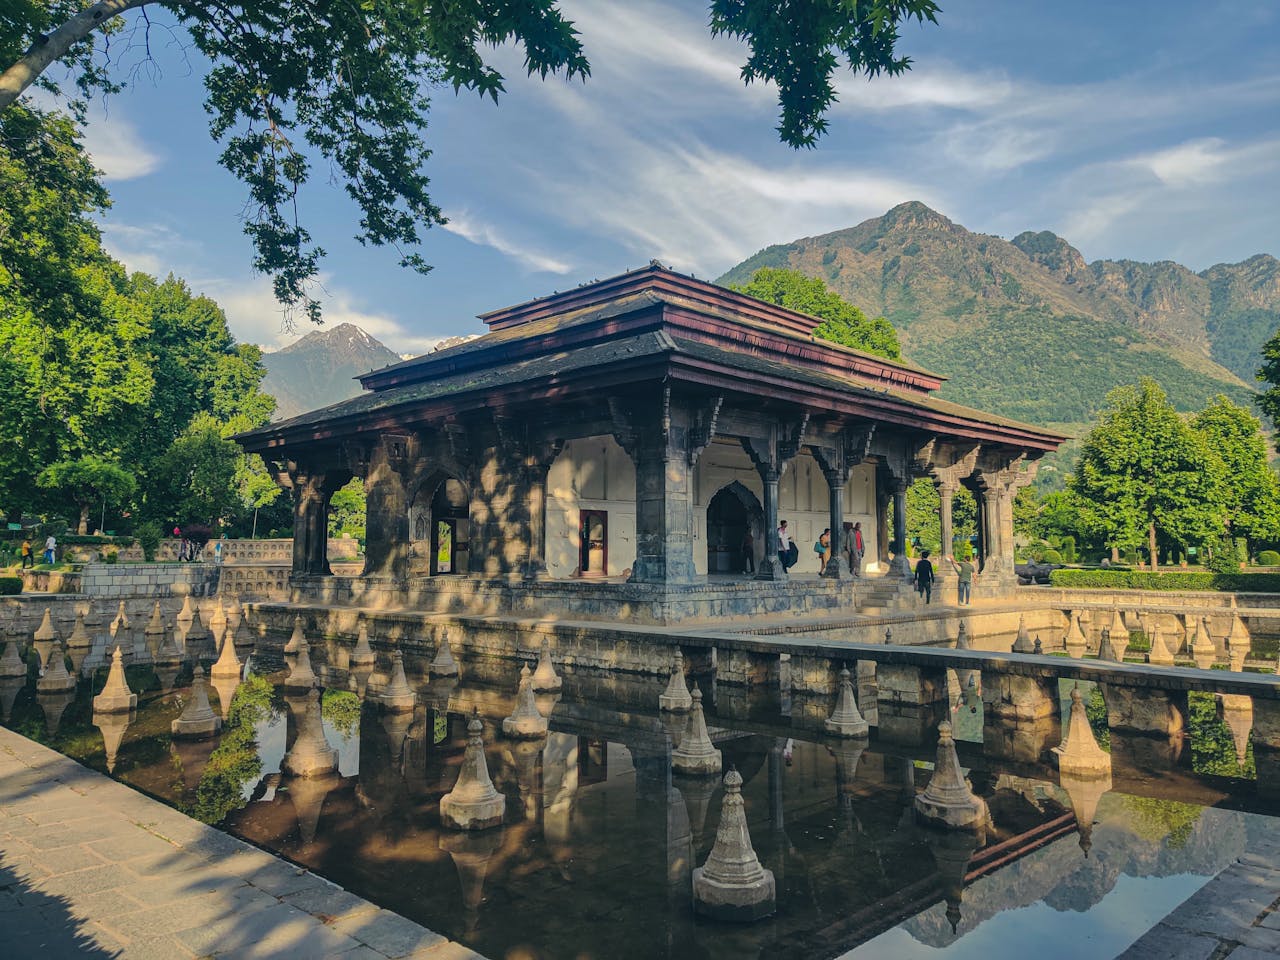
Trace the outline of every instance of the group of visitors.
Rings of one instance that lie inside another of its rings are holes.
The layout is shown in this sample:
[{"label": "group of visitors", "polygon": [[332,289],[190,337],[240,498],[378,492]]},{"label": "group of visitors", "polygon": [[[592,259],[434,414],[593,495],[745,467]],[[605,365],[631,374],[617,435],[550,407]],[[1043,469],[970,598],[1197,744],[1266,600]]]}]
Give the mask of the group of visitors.
[{"label": "group of visitors", "polygon": [[184,535],[179,524],[173,528],[173,538],[179,542],[178,562],[193,562],[197,560],[203,544],[199,544]]},{"label": "group of visitors", "polygon": [[[850,570],[854,576],[860,577],[864,550],[861,523],[857,522],[850,528],[846,527],[844,550]],[[777,532],[779,544],[778,558],[784,569],[788,570],[798,562],[799,549],[792,537],[786,520],[781,520]],[[831,529],[826,527],[812,547],[819,560],[819,574],[824,573],[832,556]],[[749,531],[743,543],[744,554],[754,554],[753,546]],[[754,559],[751,555],[748,570],[754,572]]]},{"label": "group of visitors", "polygon": [[[932,587],[936,577],[929,550],[923,550],[914,568],[913,581],[917,593],[924,597],[926,605],[931,603]],[[967,558],[958,562],[949,554],[946,559],[958,576],[958,602],[962,605],[970,605],[972,586],[976,576],[976,566]]]},{"label": "group of visitors", "polygon": [[[21,569],[34,568],[34,559],[33,546],[29,538],[24,538],[21,547]],[[57,541],[55,536],[51,534],[46,539],[43,557],[43,564],[52,565],[56,562]]]}]

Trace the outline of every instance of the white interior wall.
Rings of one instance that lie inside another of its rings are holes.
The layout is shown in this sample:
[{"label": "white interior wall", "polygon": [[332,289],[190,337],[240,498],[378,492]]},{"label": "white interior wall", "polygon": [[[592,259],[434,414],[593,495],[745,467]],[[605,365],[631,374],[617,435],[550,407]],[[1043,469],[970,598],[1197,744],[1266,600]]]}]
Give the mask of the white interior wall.
[{"label": "white interior wall", "polygon": [[[604,510],[608,512],[609,576],[616,576],[632,566],[635,556],[635,472],[633,462],[611,436],[568,441],[547,475],[546,563],[551,577],[572,577],[577,569],[579,554],[579,515],[581,510]],[[787,519],[800,551],[796,572],[816,572],[819,564],[812,545],[829,521],[826,480],[812,456],[804,452],[794,460],[779,484],[780,519]],[[736,440],[716,440],[703,452],[693,473],[693,549],[695,568],[701,575],[707,573],[706,507],[717,491],[737,480],[762,501],[764,485],[746,453]],[[874,555],[877,522],[874,513],[874,464],[863,464],[854,469],[845,492],[845,519],[850,523],[860,520],[868,553]],[[865,568],[875,573],[879,566],[869,561]]]}]

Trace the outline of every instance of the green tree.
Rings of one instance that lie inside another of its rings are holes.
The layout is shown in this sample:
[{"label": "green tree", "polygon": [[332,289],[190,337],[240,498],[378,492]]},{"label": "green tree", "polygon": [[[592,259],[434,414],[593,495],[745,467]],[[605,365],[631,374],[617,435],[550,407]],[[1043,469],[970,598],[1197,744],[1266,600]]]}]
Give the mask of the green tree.
[{"label": "green tree", "polygon": [[858,308],[831,291],[821,279],[811,278],[796,270],[765,267],[756,271],[747,283],[732,288],[761,300],[811,315],[821,321],[813,329],[813,336],[890,359],[901,359],[901,351],[896,332],[890,323],[882,317],[870,319]]},{"label": "green tree", "polygon": [[[142,10],[140,28],[150,34],[152,13],[167,9],[208,64],[205,105],[213,138],[226,145],[219,162],[247,185],[249,197],[245,230],[254,248],[254,267],[272,276],[277,297],[319,319],[319,305],[307,294],[323,253],[298,218],[298,198],[314,167],[335,174],[360,209],[358,240],[396,248],[402,265],[422,271],[429,269],[415,249],[424,229],[446,221],[428,195],[426,129],[430,100],[423,89],[444,83],[498,100],[505,78],[482,58],[481,47],[520,43],[528,74],[587,78],[591,69],[575,30],[553,0],[500,0],[464,4],[427,0],[191,0],[100,0],[84,7],[76,0],[19,0],[0,21],[0,112],[10,108],[34,81],[53,88],[46,71],[56,61],[68,66],[82,93],[119,88],[95,54],[104,34],[119,30],[128,11]],[[909,67],[910,59],[896,54],[899,25],[906,20],[936,21],[935,0],[809,0],[798,7],[763,0],[712,0],[711,30],[743,40],[750,49],[742,80],[777,83],[781,108],[779,135],[792,146],[810,146],[826,129],[825,113],[835,96],[833,77],[842,60],[856,73],[896,75]]]},{"label": "green tree", "polygon": [[1137,385],[1119,386],[1109,393],[1097,424],[1084,441],[1070,487],[1082,504],[1086,524],[1100,531],[1112,548],[1136,548],[1146,540],[1152,568],[1156,568],[1159,536],[1182,545],[1205,542],[1222,530],[1222,516],[1216,505],[1220,484],[1202,438],[1177,414],[1159,384],[1146,377]]},{"label": "green tree", "polygon": [[136,484],[134,476],[117,464],[96,456],[86,456],[75,460],[55,462],[42,470],[37,479],[38,486],[52,491],[75,505],[79,511],[78,534],[88,534],[89,513],[95,505],[108,501],[119,505],[133,494]]},{"label": "green tree", "polygon": [[[917,478],[907,489],[906,514],[908,542],[913,542],[917,537],[924,548],[936,552],[940,550],[945,554],[954,554],[954,545],[941,545],[940,496],[932,481],[926,478]],[[952,517],[953,537],[958,542],[966,542],[976,533],[977,515],[977,504],[972,494],[966,487],[960,487],[952,497]]]},{"label": "green tree", "polygon": [[235,481],[237,466],[242,454],[238,445],[224,436],[225,427],[210,414],[200,412],[164,454],[157,467],[155,490],[147,511],[152,515],[216,525],[235,512],[239,502]]},{"label": "green tree", "polygon": [[363,541],[365,537],[366,523],[366,498],[362,481],[358,478],[354,478],[332,495],[329,519],[329,534],[334,537],[347,536]]},{"label": "green tree", "polygon": [[1262,423],[1245,408],[1231,402],[1227,397],[1220,395],[1213,400],[1206,409],[1193,417],[1192,426],[1200,436],[1214,464],[1213,471],[1222,481],[1219,487],[1219,502],[1230,536],[1246,539],[1251,554],[1258,541],[1280,538],[1280,483],[1268,460],[1267,444],[1262,433]]}]

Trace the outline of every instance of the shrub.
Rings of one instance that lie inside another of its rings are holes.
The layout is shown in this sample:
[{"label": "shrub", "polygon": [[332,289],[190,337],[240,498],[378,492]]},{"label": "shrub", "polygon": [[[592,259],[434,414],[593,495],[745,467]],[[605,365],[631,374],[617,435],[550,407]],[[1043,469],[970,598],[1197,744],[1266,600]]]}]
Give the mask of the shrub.
[{"label": "shrub", "polygon": [[1280,573],[1224,573],[1181,571],[1157,572],[1134,570],[1092,570],[1062,569],[1053,571],[1050,576],[1051,585],[1066,588],[1122,589],[1171,591],[1280,592]]},{"label": "shrub", "polygon": [[1280,566],[1280,552],[1272,550],[1263,550],[1258,557],[1258,564],[1265,566]]},{"label": "shrub", "polygon": [[0,577],[0,595],[16,595],[21,593],[23,588],[23,581],[21,577],[8,576]]},{"label": "shrub", "polygon": [[1059,564],[1063,562],[1062,555],[1055,549],[1050,548],[1042,551],[1040,558],[1040,562],[1050,564]]},{"label": "shrub", "polygon": [[145,561],[153,562],[164,532],[157,521],[148,521],[139,525],[136,531],[136,536],[144,555]]},{"label": "shrub", "polygon": [[115,565],[118,561],[118,551],[113,550],[104,553],[101,558],[103,563],[110,565]]}]

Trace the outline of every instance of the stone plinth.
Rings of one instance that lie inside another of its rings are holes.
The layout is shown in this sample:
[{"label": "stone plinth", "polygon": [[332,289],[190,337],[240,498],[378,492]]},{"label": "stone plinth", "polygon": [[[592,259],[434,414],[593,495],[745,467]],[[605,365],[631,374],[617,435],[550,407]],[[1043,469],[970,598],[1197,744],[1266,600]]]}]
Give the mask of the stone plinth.
[{"label": "stone plinth", "polygon": [[551,658],[549,638],[544,637],[542,641],[539,659],[531,680],[531,687],[533,691],[541,693],[559,691],[562,686],[562,680],[557,674]]},{"label": "stone plinth", "polygon": [[57,639],[58,635],[53,625],[50,608],[46,608],[42,619],[39,625],[33,634],[33,641],[48,643]]},{"label": "stone plinth", "polygon": [[458,779],[453,789],[440,800],[440,816],[442,825],[451,829],[478,830],[501,825],[505,812],[505,797],[496,791],[489,774],[484,752],[483,723],[474,710],[468,725],[468,742]]},{"label": "stone plinth", "polygon": [[939,739],[934,770],[925,792],[914,799],[917,817],[927,824],[949,829],[984,830],[989,820],[989,814],[986,803],[972,792],[964,778],[957,755],[950,722],[944,720],[939,726]]},{"label": "stone plinth", "polygon": [[1169,691],[1144,687],[1129,687],[1100,683],[1098,687],[1101,691],[1108,710],[1108,725],[1111,729],[1162,737],[1178,736],[1185,731],[1188,713],[1186,691]]},{"label": "stone plinth", "polygon": [[688,775],[718,775],[722,768],[722,753],[712,745],[706,726],[702,706],[702,693],[696,687],[692,693],[692,705],[687,727],[679,745],[671,754],[673,771]]},{"label": "stone plinth", "polygon": [[353,667],[368,665],[373,665],[376,661],[376,654],[372,649],[370,644],[367,623],[361,619],[358,631],[357,641],[354,650],[349,654],[348,663]]},{"label": "stone plinth", "polygon": [[128,687],[124,669],[121,649],[117,645],[112,654],[112,662],[104,688],[93,700],[93,709],[95,714],[126,713],[135,709],[137,705],[137,696]]},{"label": "stone plinth", "polygon": [[1010,652],[1021,653],[1033,653],[1034,646],[1026,625],[1025,616],[1020,616],[1016,636]]},{"label": "stone plinth", "polygon": [[1163,666],[1174,666],[1174,655],[1169,648],[1159,627],[1153,624],[1150,631],[1150,650],[1147,657],[1147,662],[1152,665]]},{"label": "stone plinth", "polygon": [[38,692],[59,693],[74,690],[76,686],[76,678],[69,673],[66,667],[63,649],[60,643],[56,639],[52,643],[44,675],[38,679],[36,687]]},{"label": "stone plinth", "polygon": [[390,679],[378,695],[378,702],[384,710],[395,713],[412,712],[416,704],[416,696],[407,681],[403,664],[403,653],[395,649],[391,655],[391,664]]},{"label": "stone plinth", "polygon": [[459,676],[459,668],[451,649],[448,633],[444,632],[441,642],[429,667],[429,675],[434,676]]},{"label": "stone plinth", "polygon": [[305,708],[301,714],[297,736],[281,762],[281,771],[290,776],[304,778],[324,777],[336,773],[338,766],[338,754],[327,741],[323,728],[319,692],[313,689],[306,695]]},{"label": "stone plinth", "polygon": [[983,671],[981,675],[983,707],[989,716],[1020,721],[1037,721],[1053,715],[1058,711],[1057,680],[1010,674],[998,671]]},{"label": "stone plinth", "polygon": [[230,631],[225,631],[220,654],[218,659],[211,668],[210,675],[214,680],[223,679],[239,679],[241,675],[241,665],[235,650],[235,645]]},{"label": "stone plinth", "polygon": [[305,640],[302,617],[297,614],[294,619],[293,628],[290,636],[283,647],[283,651],[286,655],[298,653],[301,645]]},{"label": "stone plinth", "polygon": [[1111,777],[1111,756],[1099,747],[1087,718],[1085,707],[1078,686],[1072,686],[1070,716],[1066,732],[1060,745],[1052,750],[1057,758],[1060,772],[1065,776],[1080,779],[1092,777]]},{"label": "stone plinth", "polygon": [[869,725],[859,712],[854,694],[850,671],[844,667],[840,672],[840,689],[831,715],[826,721],[824,726],[827,733],[842,737],[866,737],[869,733]]},{"label": "stone plinth", "polygon": [[682,652],[677,648],[674,653],[670,677],[667,687],[659,698],[659,710],[670,712],[686,712],[692,707],[692,697],[687,687],[685,678]]},{"label": "stone plinth", "polygon": [[77,613],[72,631],[68,636],[66,642],[66,647],[83,649],[91,647],[93,642],[92,638],[86,626],[83,614]]},{"label": "stone plinth", "polygon": [[762,867],[752,846],[741,793],[742,777],[733,768],[724,777],[725,793],[715,843],[706,863],[693,871],[694,908],[697,913],[720,920],[739,922],[748,922],[772,915],[776,909],[776,891],[773,873]]},{"label": "stone plinth", "polygon": [[194,670],[191,694],[180,717],[171,723],[171,736],[176,739],[204,739],[212,736],[220,731],[222,724],[221,717],[214,713],[209,703],[203,668],[197,665]]},{"label": "stone plinth", "polygon": [[527,666],[521,666],[519,685],[513,713],[502,721],[502,730],[505,735],[517,739],[536,739],[546,736],[549,721],[538,710],[533,691],[531,676]]},{"label": "stone plinth", "polygon": [[286,689],[294,691],[309,690],[316,685],[317,679],[310,661],[308,641],[303,636],[296,647],[296,654],[289,666],[289,670],[284,685]]},{"label": "stone plinth", "polygon": [[1067,633],[1064,638],[1064,649],[1071,658],[1078,659],[1083,657],[1088,647],[1087,637],[1081,624],[1081,616],[1069,617],[1069,624]]},{"label": "stone plinth", "polygon": [[7,640],[4,645],[3,653],[0,657],[0,679],[26,678],[27,669],[18,652],[17,646],[13,640]]}]

